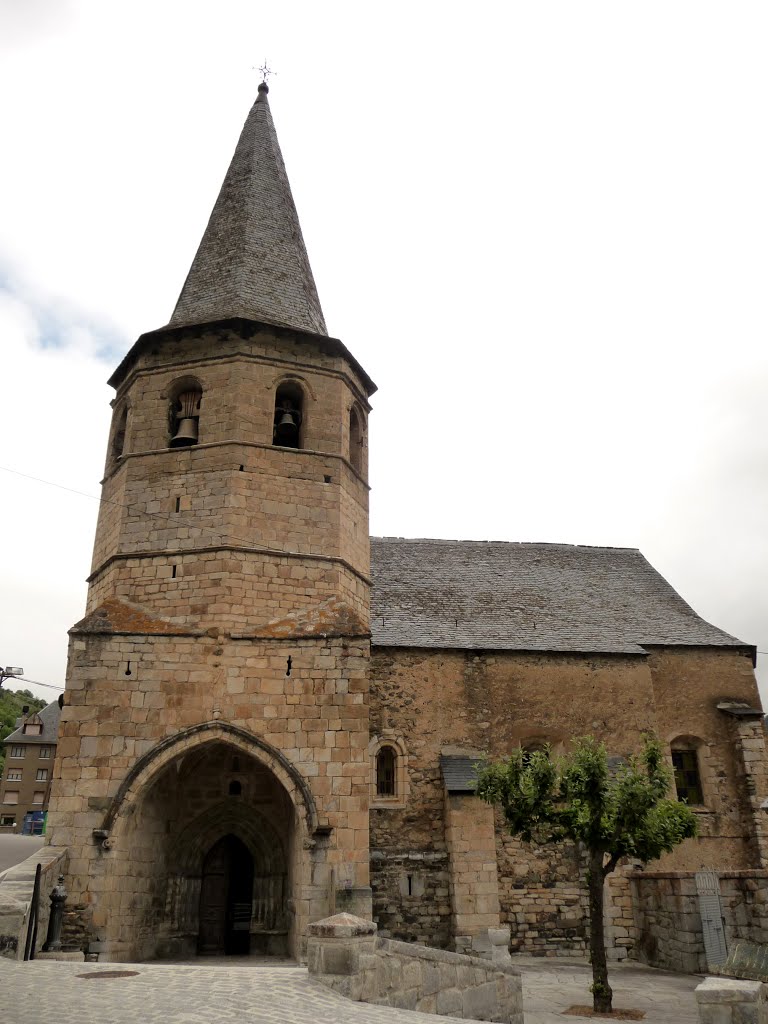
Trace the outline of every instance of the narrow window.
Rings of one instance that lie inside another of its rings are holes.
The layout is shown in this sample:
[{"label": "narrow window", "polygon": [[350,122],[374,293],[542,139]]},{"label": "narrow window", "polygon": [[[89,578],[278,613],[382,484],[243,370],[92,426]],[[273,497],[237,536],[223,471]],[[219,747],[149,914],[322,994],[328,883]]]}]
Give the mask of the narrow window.
[{"label": "narrow window", "polygon": [[113,460],[119,459],[122,455],[124,451],[127,426],[127,420],[128,412],[127,407],[123,407],[119,414],[116,427],[113,438],[111,454]]},{"label": "narrow window", "polygon": [[395,779],[396,754],[394,749],[390,746],[383,746],[376,755],[376,791],[378,796],[396,796]]},{"label": "narrow window", "polygon": [[359,416],[354,406],[350,411],[349,436],[349,455],[350,461],[356,472],[362,473],[362,452],[363,440],[362,429]]},{"label": "narrow window", "polygon": [[190,387],[179,394],[172,404],[171,411],[171,434],[170,447],[176,448],[190,446],[198,443],[199,435],[199,423],[202,392],[199,387]]},{"label": "narrow window", "polygon": [[179,496],[177,496],[175,500],[175,512],[178,513],[180,512],[180,500],[181,500]]},{"label": "narrow window", "polygon": [[279,446],[300,449],[302,445],[303,402],[304,396],[302,388],[293,381],[285,381],[278,386],[276,393],[273,432],[273,444]]},{"label": "narrow window", "polygon": [[37,769],[36,774],[36,781],[47,781],[48,777],[48,769]]},{"label": "narrow window", "polygon": [[39,752],[39,759],[49,759],[51,756],[51,752],[52,748],[49,746],[41,746]]},{"label": "narrow window", "polygon": [[677,799],[691,805],[700,805],[704,803],[697,753],[696,749],[680,749],[672,751],[672,759]]}]

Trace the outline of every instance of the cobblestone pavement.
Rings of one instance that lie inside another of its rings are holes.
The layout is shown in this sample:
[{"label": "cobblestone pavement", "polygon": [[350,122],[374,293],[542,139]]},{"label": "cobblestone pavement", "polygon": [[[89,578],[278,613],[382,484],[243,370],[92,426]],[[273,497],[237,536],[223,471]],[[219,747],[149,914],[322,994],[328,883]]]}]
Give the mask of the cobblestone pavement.
[{"label": "cobblestone pavement", "polygon": [[[633,963],[609,964],[609,981],[613,990],[613,1005],[615,1009],[635,1009],[645,1012],[644,1024],[698,1024],[699,1020],[694,990],[703,978],[696,976],[670,973]],[[546,959],[527,957],[513,957],[513,964],[520,969],[523,979],[523,999],[525,1024],[575,1024],[588,1018],[563,1015],[563,1011],[574,1005],[591,1005],[592,999],[589,989],[591,982],[591,969],[583,960],[566,958]]]},{"label": "cobblestone pavement", "polygon": [[[432,1024],[448,1018],[351,1002],[309,981],[306,970],[283,963],[267,966],[258,961],[197,966],[192,964],[88,964],[35,961],[25,964],[0,959],[0,990],[3,994],[3,1020],[9,1024],[35,1024],[54,1015],[58,1024],[224,1024],[241,1021],[247,1024]],[[615,1007],[645,1010],[647,1024],[698,1024],[693,990],[700,978],[666,973],[638,966],[615,965],[610,969]],[[589,969],[579,962],[521,958],[515,962],[523,974],[525,1024],[566,1024],[586,1019],[562,1016],[563,1010],[574,1004],[589,1004]],[[132,978],[100,978],[92,976],[115,970],[138,971]]]}]

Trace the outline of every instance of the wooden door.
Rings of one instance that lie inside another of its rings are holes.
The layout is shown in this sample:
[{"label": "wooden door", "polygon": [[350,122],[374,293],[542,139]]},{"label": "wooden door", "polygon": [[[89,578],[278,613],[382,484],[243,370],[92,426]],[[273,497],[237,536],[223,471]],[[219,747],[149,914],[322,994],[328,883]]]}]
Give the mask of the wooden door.
[{"label": "wooden door", "polygon": [[200,918],[198,948],[199,953],[205,955],[227,954],[246,955],[250,952],[250,935],[253,894],[253,860],[247,848],[236,836],[228,835],[217,842],[207,854],[203,866],[200,901]]},{"label": "wooden door", "polygon": [[201,886],[200,903],[200,916],[198,950],[200,954],[207,955],[224,954],[226,942],[227,905],[229,884],[229,850],[226,838],[221,840],[212,847],[204,861]]}]

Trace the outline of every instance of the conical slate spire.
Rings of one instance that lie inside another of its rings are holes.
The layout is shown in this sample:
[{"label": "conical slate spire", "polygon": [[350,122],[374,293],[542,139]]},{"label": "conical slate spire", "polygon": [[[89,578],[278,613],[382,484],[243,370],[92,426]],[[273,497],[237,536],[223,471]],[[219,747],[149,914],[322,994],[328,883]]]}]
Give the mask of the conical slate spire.
[{"label": "conical slate spire", "polygon": [[168,326],[206,322],[240,316],[326,335],[327,331],[267,99],[268,87],[263,81],[258,87],[258,95],[245,124],[205,232]]}]

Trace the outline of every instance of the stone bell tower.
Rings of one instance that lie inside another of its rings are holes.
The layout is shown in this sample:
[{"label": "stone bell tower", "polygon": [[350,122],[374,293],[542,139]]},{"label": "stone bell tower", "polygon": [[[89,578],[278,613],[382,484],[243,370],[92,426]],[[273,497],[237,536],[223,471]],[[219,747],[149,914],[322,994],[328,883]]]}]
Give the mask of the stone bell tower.
[{"label": "stone bell tower", "polygon": [[68,888],[92,941],[110,959],[248,951],[300,954],[308,922],[344,908],[371,917],[368,865],[368,764],[369,568],[367,418],[374,384],[343,344],[327,333],[271,116],[267,86],[262,82],[170,323],[139,338],[109,380],[116,392],[85,618],[71,630],[69,666],[49,824],[50,842],[70,849]]}]

